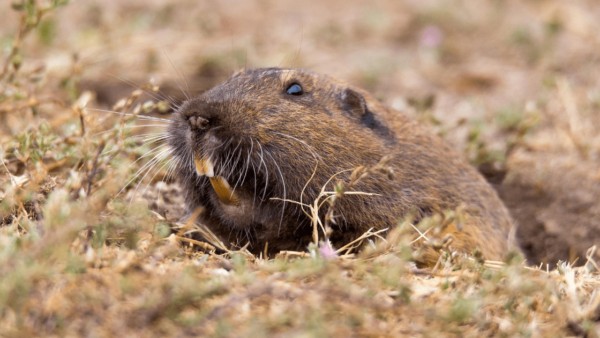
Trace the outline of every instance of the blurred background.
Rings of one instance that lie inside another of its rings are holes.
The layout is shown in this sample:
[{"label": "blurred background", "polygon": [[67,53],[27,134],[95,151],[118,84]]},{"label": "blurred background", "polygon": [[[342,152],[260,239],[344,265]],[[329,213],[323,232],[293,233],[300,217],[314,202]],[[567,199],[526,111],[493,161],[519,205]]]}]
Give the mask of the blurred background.
[{"label": "blurred background", "polygon": [[[520,226],[518,237],[531,263],[574,260],[600,241],[600,67],[600,8],[594,0],[571,2],[557,0],[515,1],[486,0],[478,1],[441,0],[435,1],[359,0],[303,1],[180,0],[167,2],[155,0],[100,1],[76,0],[43,17],[32,37],[22,42],[17,55],[23,58],[22,71],[33,75],[28,88],[47,100],[72,103],[84,92],[92,93],[92,105],[108,108],[146,82],[155,81],[164,93],[182,100],[183,90],[195,94],[213,86],[241,68],[270,66],[301,67],[332,75],[369,90],[387,104],[428,125],[458,149],[494,184]],[[2,133],[9,136],[44,119],[57,128],[67,122],[77,122],[77,116],[59,114],[55,106],[43,105],[36,111],[24,109],[21,114],[1,114]],[[0,43],[4,51],[10,50],[20,19],[7,0],[1,5]]]}]

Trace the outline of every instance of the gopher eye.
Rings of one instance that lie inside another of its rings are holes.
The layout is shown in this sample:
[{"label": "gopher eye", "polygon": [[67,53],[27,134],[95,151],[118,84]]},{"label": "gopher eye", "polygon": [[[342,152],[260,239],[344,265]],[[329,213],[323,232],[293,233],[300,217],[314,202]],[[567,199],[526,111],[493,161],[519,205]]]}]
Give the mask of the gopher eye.
[{"label": "gopher eye", "polygon": [[303,94],[303,90],[301,86],[302,85],[296,84],[298,83],[293,83],[286,89],[286,93],[290,95],[294,95],[298,96]]}]

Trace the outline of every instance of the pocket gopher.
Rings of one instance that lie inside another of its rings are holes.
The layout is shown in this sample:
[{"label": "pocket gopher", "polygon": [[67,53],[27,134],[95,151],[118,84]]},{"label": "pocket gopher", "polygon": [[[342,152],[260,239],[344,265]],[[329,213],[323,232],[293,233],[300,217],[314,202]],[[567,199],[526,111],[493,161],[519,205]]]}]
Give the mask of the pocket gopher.
[{"label": "pocket gopher", "polygon": [[[452,238],[450,249],[468,252],[478,249],[485,259],[501,259],[512,246],[514,226],[507,210],[493,189],[478,172],[438,137],[404,115],[385,106],[367,92],[327,76],[299,69],[264,68],[240,71],[223,83],[183,103],[175,113],[168,131],[168,140],[189,213],[202,207],[200,220],[226,242],[241,246],[248,243],[250,251],[275,253],[281,250],[304,250],[312,237],[311,217],[299,203],[310,204],[318,197],[325,185],[329,191],[334,190],[332,180],[349,181],[353,168],[375,166],[384,159],[387,170],[373,170],[352,185],[352,191],[365,193],[348,194],[338,199],[332,212],[330,239],[335,248],[346,244],[370,229],[390,228],[409,215],[417,220],[448,210],[460,208],[464,218],[460,224],[451,224],[443,231]],[[326,204],[320,209],[320,217],[325,217]]]}]

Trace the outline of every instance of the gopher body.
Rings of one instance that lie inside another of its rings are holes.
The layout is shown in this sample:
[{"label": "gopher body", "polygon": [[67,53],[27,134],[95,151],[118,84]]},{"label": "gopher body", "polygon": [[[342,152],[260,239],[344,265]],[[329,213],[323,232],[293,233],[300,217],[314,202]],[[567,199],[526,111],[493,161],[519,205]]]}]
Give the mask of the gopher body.
[{"label": "gopher body", "polygon": [[[390,170],[373,170],[351,186],[351,190],[368,194],[348,194],[337,200],[332,212],[330,241],[337,248],[355,239],[369,229],[391,228],[410,215],[415,222],[424,217],[459,208],[464,216],[460,224],[450,224],[444,232],[452,238],[450,248],[470,253],[477,248],[486,259],[501,259],[513,245],[512,236],[514,226],[507,210],[493,189],[478,172],[438,137],[404,115],[385,106],[367,92],[327,76],[297,69],[265,68],[240,71],[223,83],[183,103],[176,112],[169,128],[169,144],[176,163],[176,171],[185,196],[188,212],[202,209],[199,221],[205,224],[225,242],[237,246],[249,245],[250,251],[275,253],[281,250],[304,250],[312,239],[313,227],[305,206],[317,199],[324,186],[331,191],[336,180],[349,181],[353,168],[377,166],[385,157],[385,165]],[[327,208],[326,203],[319,214],[323,218]]]}]

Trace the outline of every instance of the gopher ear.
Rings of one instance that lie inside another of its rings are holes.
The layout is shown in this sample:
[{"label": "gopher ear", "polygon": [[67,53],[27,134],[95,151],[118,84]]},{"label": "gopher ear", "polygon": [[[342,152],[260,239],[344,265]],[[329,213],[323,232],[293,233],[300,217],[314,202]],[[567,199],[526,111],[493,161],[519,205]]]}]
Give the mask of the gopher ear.
[{"label": "gopher ear", "polygon": [[342,104],[342,108],[353,116],[362,117],[367,111],[367,107],[366,102],[363,96],[357,92],[351,89],[347,88],[341,93]]}]

